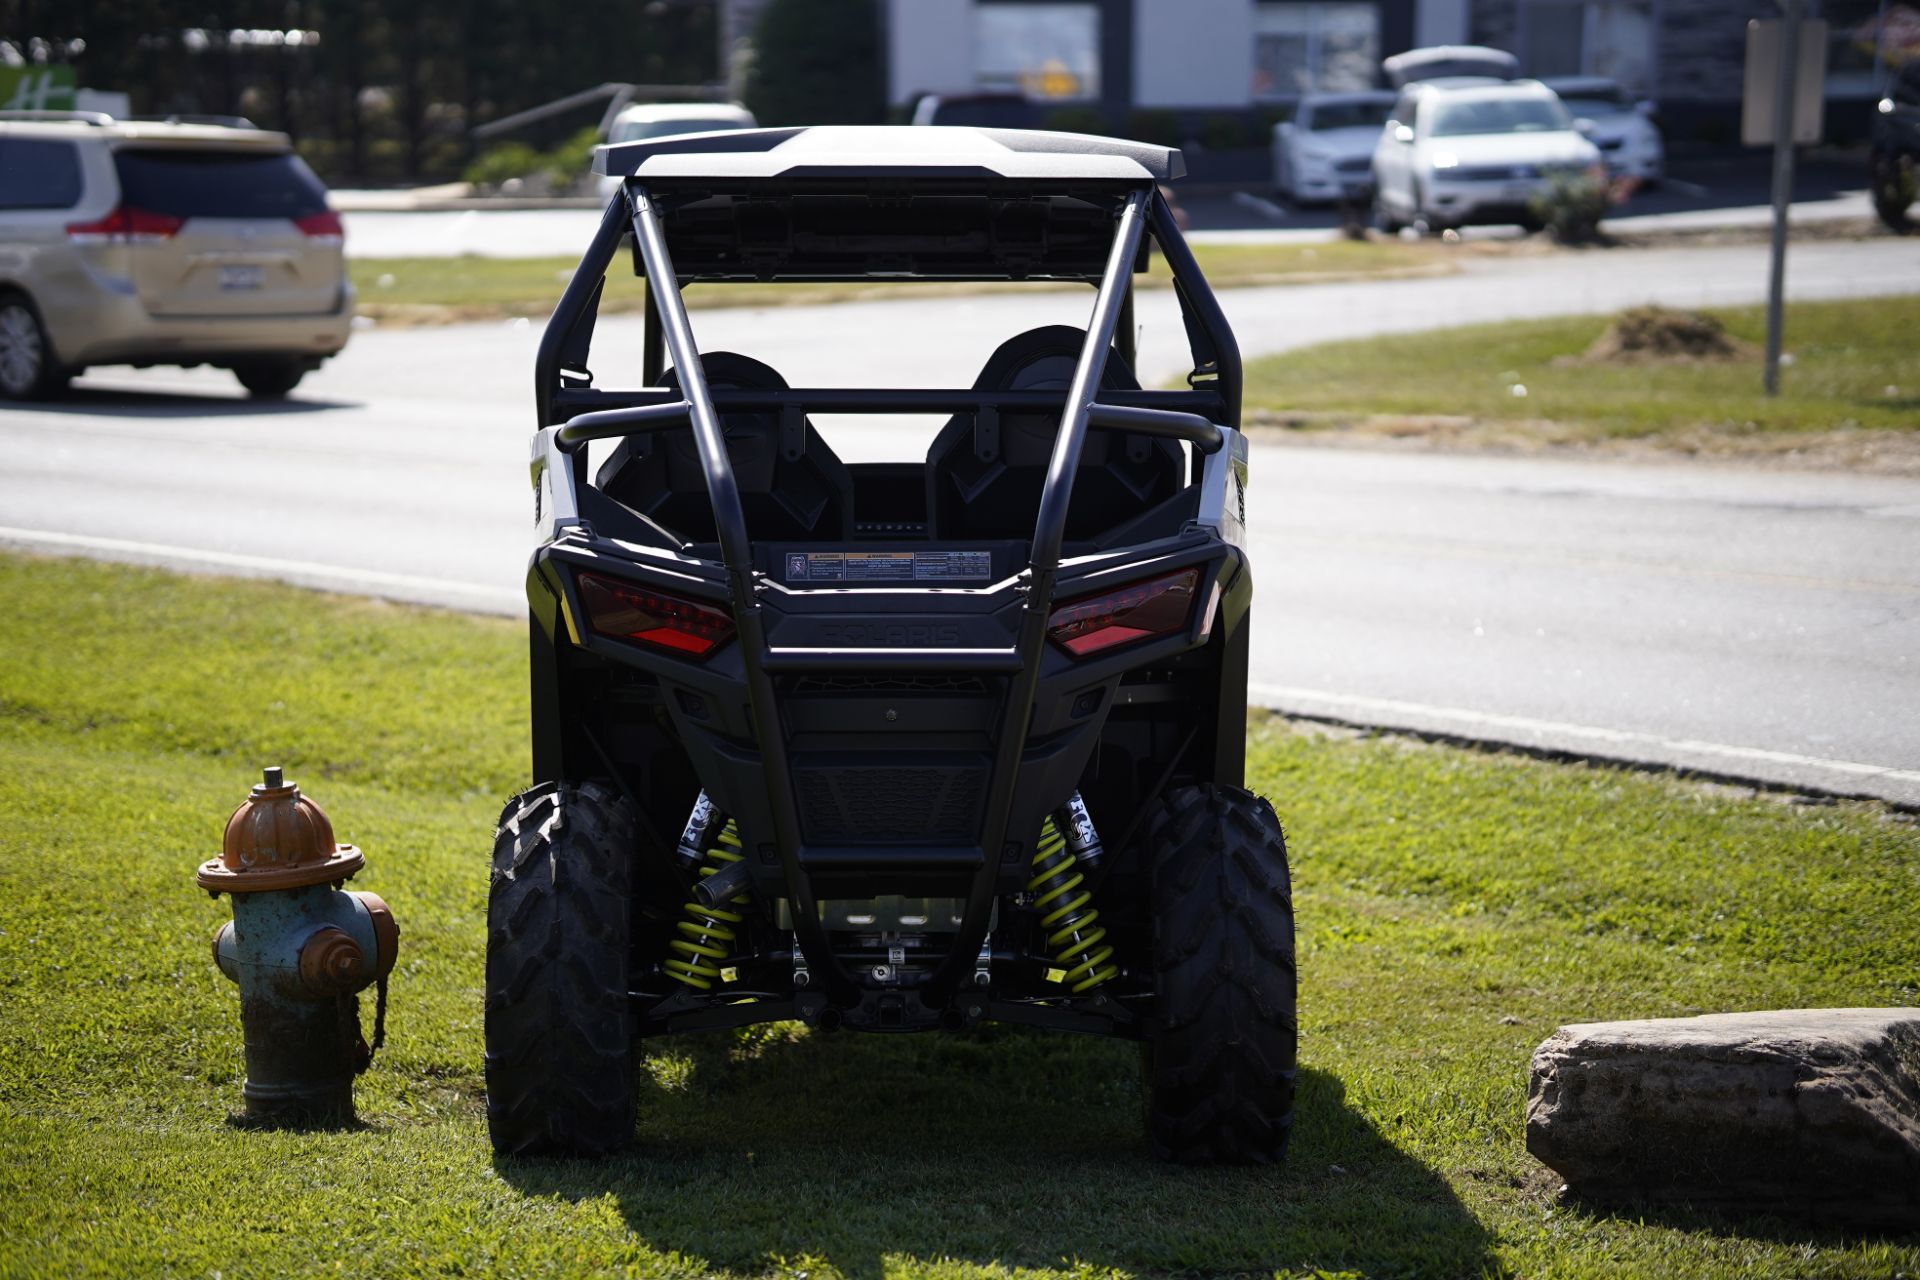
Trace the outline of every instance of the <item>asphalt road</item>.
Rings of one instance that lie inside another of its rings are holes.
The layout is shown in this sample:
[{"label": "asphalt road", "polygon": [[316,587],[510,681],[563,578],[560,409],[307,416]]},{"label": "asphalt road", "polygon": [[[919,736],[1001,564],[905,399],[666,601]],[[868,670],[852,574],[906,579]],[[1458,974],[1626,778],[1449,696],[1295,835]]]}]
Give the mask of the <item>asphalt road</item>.
[{"label": "asphalt road", "polygon": [[[575,256],[594,231],[601,213],[595,208],[489,209],[414,211],[397,208],[394,192],[334,192],[346,224],[348,254],[362,258],[476,255],[490,257]],[[1622,233],[1761,227],[1770,224],[1770,169],[1765,152],[1753,156],[1683,165],[1662,186],[1637,193],[1608,219],[1607,226]],[[1295,206],[1257,184],[1244,189],[1198,188],[1177,193],[1193,240],[1323,243],[1338,237],[1343,214],[1335,206]],[[1820,160],[1798,165],[1790,217],[1795,225],[1874,218],[1861,165]],[[1469,238],[1515,236],[1517,227],[1467,228]]]},{"label": "asphalt road", "polygon": [[[1293,711],[1659,763],[1920,804],[1920,482],[1870,477],[1256,447],[1252,515],[1260,587],[1254,699]],[[87,376],[66,403],[0,412],[10,466],[0,477],[0,539],[35,548],[275,577],[321,587],[490,611],[517,612],[530,509],[525,466],[536,323],[365,333],[283,407],[253,406],[218,372],[104,370]],[[1754,301],[1765,278],[1762,252],[1725,249],[1560,256],[1480,264],[1457,278],[1235,291],[1223,297],[1249,355],[1332,337],[1660,301],[1688,304]],[[1048,321],[1084,323],[1088,298],[1072,293],[765,311],[715,311],[695,318],[703,346],[752,351],[803,385],[857,384],[886,369],[903,385],[966,385],[999,338]],[[1794,297],[1866,296],[1911,288],[1920,277],[1920,243],[1886,240],[1797,246],[1789,284]],[[910,420],[827,420],[828,439],[849,459],[917,456],[936,423]],[[1143,373],[1156,380],[1174,374],[1176,321],[1164,295],[1142,299]],[[638,325],[624,317],[605,323],[602,348],[638,359]],[[624,381],[619,359],[597,360],[602,384]]]}]

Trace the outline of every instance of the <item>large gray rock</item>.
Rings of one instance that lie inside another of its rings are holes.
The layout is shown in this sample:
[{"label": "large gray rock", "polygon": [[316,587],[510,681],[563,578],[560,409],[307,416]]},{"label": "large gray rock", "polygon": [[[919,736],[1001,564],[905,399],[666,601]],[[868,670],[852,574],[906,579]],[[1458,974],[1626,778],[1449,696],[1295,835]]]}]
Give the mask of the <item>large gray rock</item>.
[{"label": "large gray rock", "polygon": [[1920,1009],[1831,1009],[1779,1011],[1568,1025],[1543,1042],[1534,1055],[1526,1113],[1528,1151],[1564,1177],[1571,1192],[1598,1201],[1691,1205],[1734,1211],[1779,1213],[1859,1226],[1920,1227]]}]

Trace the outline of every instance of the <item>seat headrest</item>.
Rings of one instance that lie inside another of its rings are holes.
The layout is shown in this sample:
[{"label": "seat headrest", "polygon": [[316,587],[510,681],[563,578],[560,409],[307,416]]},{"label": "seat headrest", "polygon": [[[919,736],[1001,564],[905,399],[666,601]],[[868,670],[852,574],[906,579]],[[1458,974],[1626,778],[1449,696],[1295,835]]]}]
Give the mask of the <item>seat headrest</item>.
[{"label": "seat headrest", "polygon": [[[736,390],[771,391],[789,389],[782,375],[766,364],[737,353],[718,351],[701,354],[701,364],[708,385]],[[681,389],[676,369],[668,368],[663,375],[663,384],[674,390]]]},{"label": "seat headrest", "polygon": [[[1086,330],[1065,324],[1030,329],[1003,342],[990,356],[973,386],[977,390],[1045,390],[1066,388],[1088,336]],[[1118,350],[1110,350],[1102,380],[1102,388],[1118,390],[1139,389],[1132,370]]]}]

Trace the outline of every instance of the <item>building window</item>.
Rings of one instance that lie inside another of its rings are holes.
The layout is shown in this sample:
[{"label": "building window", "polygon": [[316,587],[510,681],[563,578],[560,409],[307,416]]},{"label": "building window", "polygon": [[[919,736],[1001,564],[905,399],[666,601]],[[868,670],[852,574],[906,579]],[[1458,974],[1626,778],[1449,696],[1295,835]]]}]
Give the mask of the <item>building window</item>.
[{"label": "building window", "polygon": [[980,3],[974,10],[974,73],[976,86],[985,90],[1018,92],[1035,99],[1094,99],[1100,97],[1100,11],[1094,3]]},{"label": "building window", "polygon": [[1379,14],[1375,3],[1297,2],[1262,2],[1255,7],[1252,88],[1254,98],[1290,97],[1305,93],[1363,90],[1375,87],[1379,63]]}]

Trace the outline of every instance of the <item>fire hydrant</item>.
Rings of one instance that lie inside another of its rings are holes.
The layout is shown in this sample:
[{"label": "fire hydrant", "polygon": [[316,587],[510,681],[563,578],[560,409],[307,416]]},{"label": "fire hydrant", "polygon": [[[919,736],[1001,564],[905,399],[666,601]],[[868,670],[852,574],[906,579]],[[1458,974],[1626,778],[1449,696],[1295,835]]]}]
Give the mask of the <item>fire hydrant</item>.
[{"label": "fire hydrant", "polygon": [[[359,849],[335,843],[331,823],[319,806],[282,778],[281,768],[266,768],[262,780],[226,823],[222,855],[201,865],[196,882],[214,896],[232,894],[233,919],[219,928],[212,943],[215,963],[240,988],[245,1070],[243,1093],[247,1119],[336,1121],[353,1116],[352,1079],[367,1067],[383,1039],[387,978],[397,955],[398,928],[386,903],[370,892],[343,892],[339,886],[365,865]],[[378,983],[378,1004],[372,1045],[360,1034],[357,992]]]}]

